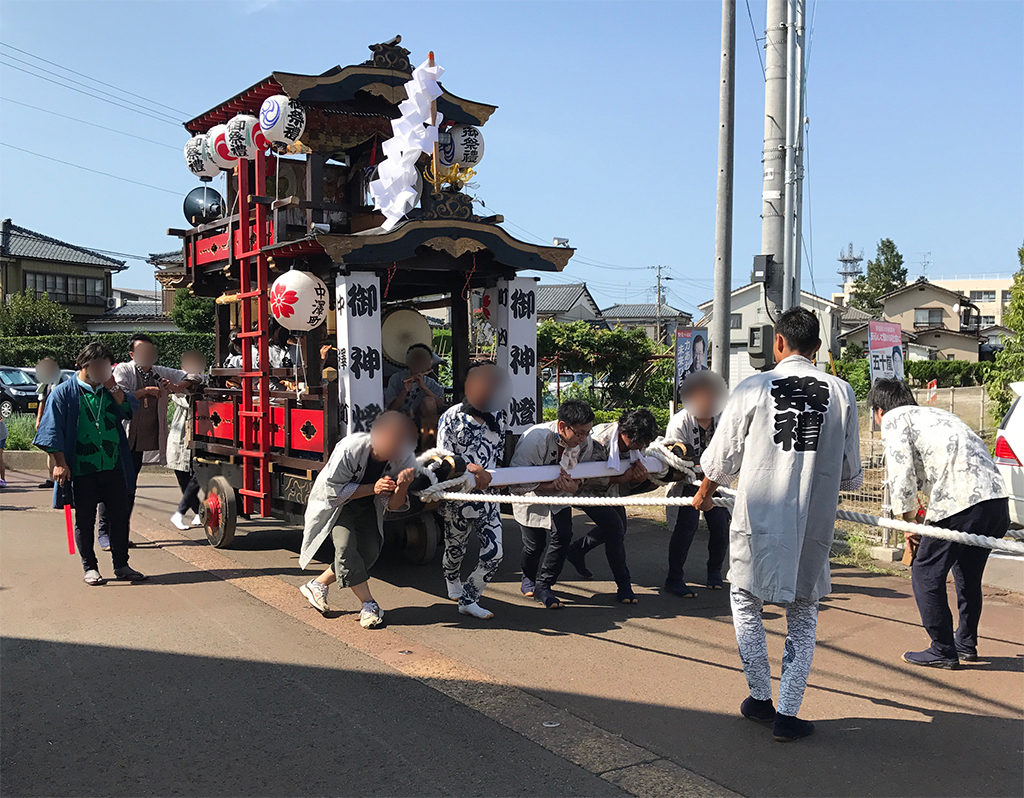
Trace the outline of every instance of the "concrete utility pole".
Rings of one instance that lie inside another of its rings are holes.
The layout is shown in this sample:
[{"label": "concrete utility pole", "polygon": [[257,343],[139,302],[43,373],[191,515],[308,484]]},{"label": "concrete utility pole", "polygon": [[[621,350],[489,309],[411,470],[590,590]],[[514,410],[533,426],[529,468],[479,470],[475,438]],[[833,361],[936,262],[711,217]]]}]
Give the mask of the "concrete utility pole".
[{"label": "concrete utility pole", "polygon": [[802,240],[802,222],[803,170],[803,142],[805,98],[805,33],[804,22],[805,0],[795,0],[795,70],[794,81],[796,85],[795,94],[794,167],[794,215],[792,272],[793,292],[793,306],[801,306]]},{"label": "concrete utility pole", "polygon": [[787,98],[787,34],[786,24],[787,0],[767,0],[766,34],[765,99],[764,143],[763,148],[762,235],[761,253],[773,256],[778,267],[764,288],[771,318],[776,318],[780,310],[784,245],[784,219]]},{"label": "concrete utility pole", "polygon": [[662,326],[662,265],[655,266],[657,275],[656,284],[656,337],[658,345],[663,343]]},{"label": "concrete utility pole", "polygon": [[735,0],[722,0],[719,128],[714,286],[714,299],[710,337],[713,370],[728,382],[729,378],[731,325],[732,239],[735,82]]}]

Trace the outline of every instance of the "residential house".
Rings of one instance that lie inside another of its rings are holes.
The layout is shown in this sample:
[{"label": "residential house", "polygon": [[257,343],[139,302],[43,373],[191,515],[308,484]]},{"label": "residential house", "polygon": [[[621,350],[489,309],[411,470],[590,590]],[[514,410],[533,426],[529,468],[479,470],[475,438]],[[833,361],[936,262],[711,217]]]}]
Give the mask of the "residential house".
[{"label": "residential house", "polygon": [[[730,381],[733,385],[756,372],[750,361],[748,353],[748,335],[751,327],[772,323],[762,299],[760,283],[751,283],[731,291],[730,341]],[[801,291],[801,305],[817,315],[821,330],[822,346],[819,351],[818,366],[823,369],[827,368],[829,351],[838,358],[842,319],[844,308],[832,301],[805,291]],[[698,306],[704,314],[696,326],[709,327],[712,319],[713,299]]]},{"label": "residential house", "polygon": [[977,306],[980,316],[980,328],[1003,325],[1003,314],[1010,300],[1010,294],[1013,281],[1013,276],[983,276],[937,278],[932,281],[933,284],[965,296],[973,304]]},{"label": "residential house", "polygon": [[[940,359],[936,348],[919,342],[916,334],[903,328],[902,333],[902,340],[906,360],[931,360]],[[865,322],[857,327],[844,331],[841,338],[843,346],[854,344],[866,352],[869,348],[869,324]]]},{"label": "residential house", "polygon": [[11,295],[30,290],[37,296],[45,294],[52,300],[66,307],[76,322],[81,323],[100,315],[115,304],[112,287],[112,275],[126,269],[125,262],[17,225],[8,218],[0,222],[0,301],[8,302]]},{"label": "residential house", "polygon": [[187,277],[184,262],[184,254],[182,249],[162,253],[151,253],[147,261],[155,270],[155,277],[162,287],[161,300],[163,311],[168,313],[173,307],[174,298],[177,288],[185,286]]},{"label": "residential house", "polygon": [[144,301],[129,300],[100,316],[90,318],[84,325],[85,331],[91,333],[120,332],[140,332],[153,333],[178,331],[178,327],[164,310],[161,302],[152,300]]},{"label": "residential house", "polygon": [[144,289],[124,288],[116,286],[112,288],[112,296],[115,301],[115,307],[119,307],[130,301],[133,302],[159,302],[161,299],[162,292],[150,289]]},{"label": "residential house", "polygon": [[535,296],[537,316],[540,321],[551,319],[558,322],[586,321],[592,324],[603,326],[601,311],[585,283],[575,283],[571,284],[537,284]]},{"label": "residential house", "polygon": [[978,307],[962,294],[920,278],[916,281],[879,298],[882,320],[899,323],[903,330],[914,332],[916,343],[936,349],[937,359],[978,362],[980,316]]},{"label": "residential house", "polygon": [[652,341],[670,342],[674,341],[676,328],[692,326],[692,315],[663,302],[659,316],[657,303],[616,304],[601,311],[601,315],[611,327],[620,326],[627,329],[642,328]]}]

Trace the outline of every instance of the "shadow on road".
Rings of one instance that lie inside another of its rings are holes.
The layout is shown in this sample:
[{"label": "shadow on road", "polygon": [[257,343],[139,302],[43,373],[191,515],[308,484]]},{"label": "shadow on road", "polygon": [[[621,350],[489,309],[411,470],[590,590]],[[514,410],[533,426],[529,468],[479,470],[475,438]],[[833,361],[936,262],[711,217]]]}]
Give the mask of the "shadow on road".
[{"label": "shadow on road", "polygon": [[[15,638],[2,641],[4,672],[1,792],[6,795],[280,795],[313,794],[400,795],[594,794],[606,787],[538,746],[410,678],[390,673],[271,663]],[[643,703],[537,690],[555,706],[576,705],[581,715],[616,713],[640,718],[656,729],[662,754],[742,793],[752,795],[1020,795],[1020,721],[920,708],[913,719],[848,718],[819,722],[817,735],[796,745],[774,744],[767,729],[734,716],[661,705],[655,695]],[[487,685],[464,683],[463,690],[488,690]],[[547,718],[526,719],[540,726]]]}]

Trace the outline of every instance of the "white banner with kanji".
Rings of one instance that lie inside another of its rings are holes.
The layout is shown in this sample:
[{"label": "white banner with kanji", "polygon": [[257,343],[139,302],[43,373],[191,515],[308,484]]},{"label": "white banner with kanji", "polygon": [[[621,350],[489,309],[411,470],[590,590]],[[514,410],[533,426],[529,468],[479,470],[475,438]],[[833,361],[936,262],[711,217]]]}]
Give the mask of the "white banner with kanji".
[{"label": "white banner with kanji", "polygon": [[509,280],[499,280],[496,288],[485,294],[484,303],[490,306],[490,320],[496,331],[496,360],[499,367],[510,377],[510,397],[508,409],[508,420],[512,432],[519,434],[537,422],[538,368],[537,342],[536,283],[534,278],[519,277]]},{"label": "white banner with kanji", "polygon": [[347,275],[338,275],[336,282],[336,301],[340,430],[342,435],[368,430],[376,416],[382,412],[383,400],[381,325],[382,314],[380,285],[378,275],[372,272],[357,272]]}]

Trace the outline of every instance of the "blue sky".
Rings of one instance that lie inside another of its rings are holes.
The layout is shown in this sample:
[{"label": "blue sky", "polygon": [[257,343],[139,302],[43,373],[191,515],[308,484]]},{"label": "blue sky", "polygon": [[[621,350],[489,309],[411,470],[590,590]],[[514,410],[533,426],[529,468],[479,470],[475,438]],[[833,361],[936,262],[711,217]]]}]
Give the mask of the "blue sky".
[{"label": "blue sky", "polygon": [[[400,33],[417,62],[433,47],[453,93],[500,106],[484,129],[487,153],[478,171],[478,194],[515,235],[532,241],[568,237],[580,256],[558,280],[586,279],[601,305],[651,300],[654,263],[669,267],[669,302],[688,310],[710,297],[713,269],[720,5],[716,2],[315,2],[260,0],[232,2],[62,2],[7,0],[0,11],[0,41],[186,113],[162,110],[180,122],[277,70],[312,73],[366,59],[368,45]],[[808,71],[808,172],[804,232],[812,256],[813,284],[805,261],[805,287],[826,295],[835,288],[836,255],[850,241],[870,256],[880,237],[893,237],[916,276],[923,253],[930,252],[930,276],[1013,271],[1024,227],[1024,2],[820,2],[807,0],[813,18]],[[183,163],[184,129],[82,95],[0,65],[0,96],[131,133],[161,144],[129,138],[1,100],[0,142],[165,189],[131,185],[0,146],[0,212],[17,223],[83,245],[139,255],[174,248],[165,229],[184,225],[180,199],[196,184]],[[765,18],[764,0],[749,0],[754,32],[743,0],[737,8],[737,100],[734,283],[746,283],[752,256],[759,252],[763,81],[759,58]],[[125,286],[152,287],[150,267],[135,260],[119,281]],[[2,61],[27,70],[26,60],[58,73],[62,70],[1,46]]]}]

